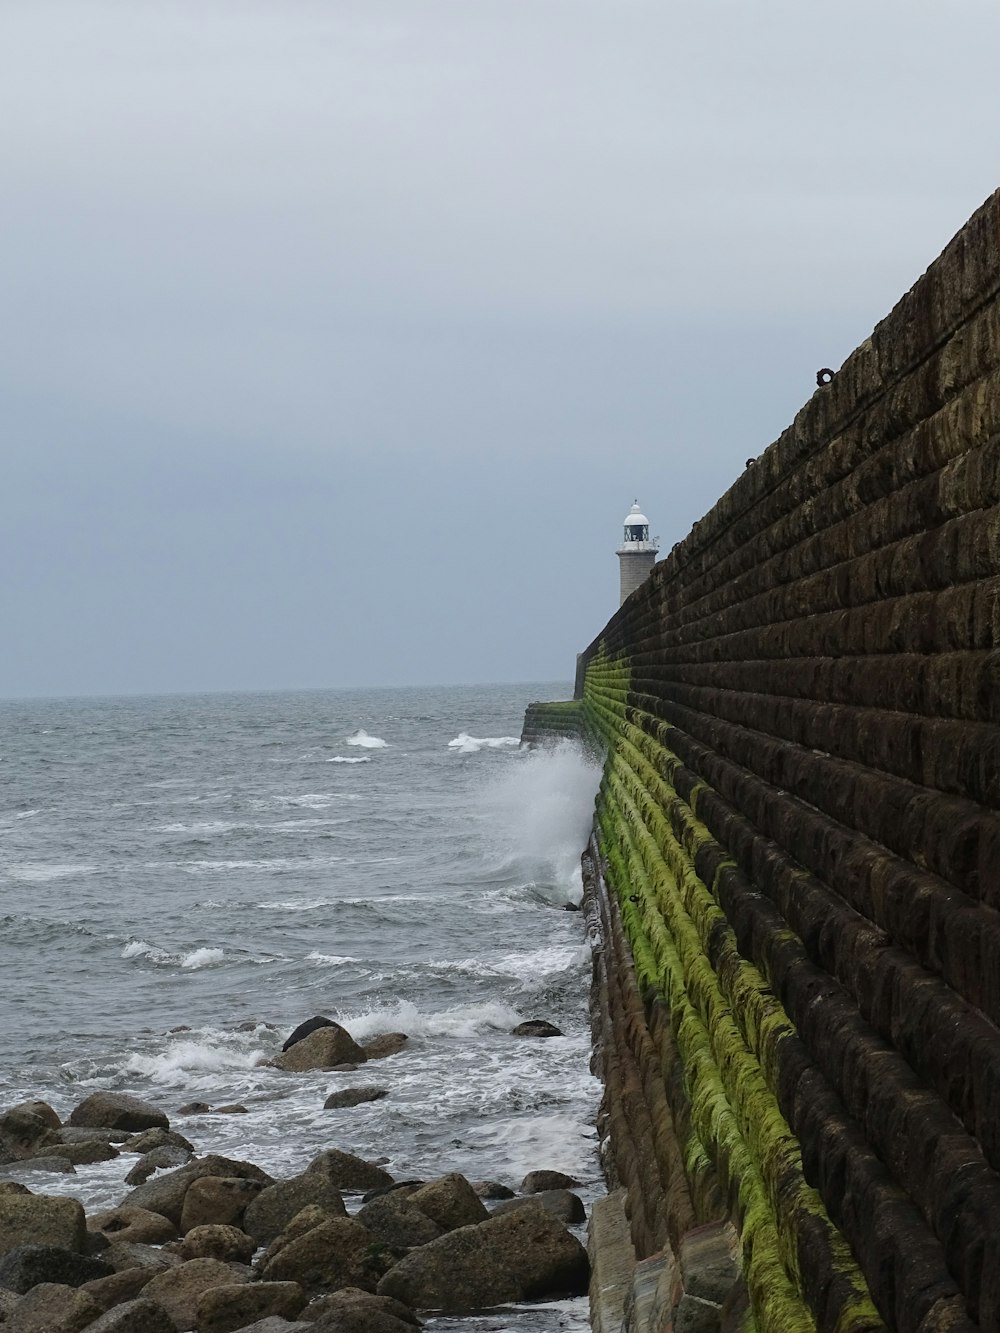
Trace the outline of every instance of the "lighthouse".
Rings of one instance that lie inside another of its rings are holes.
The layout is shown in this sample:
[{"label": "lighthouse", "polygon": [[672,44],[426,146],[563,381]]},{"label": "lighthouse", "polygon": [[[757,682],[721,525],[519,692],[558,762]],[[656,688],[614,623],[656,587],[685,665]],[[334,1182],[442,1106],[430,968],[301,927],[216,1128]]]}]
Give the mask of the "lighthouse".
[{"label": "lighthouse", "polygon": [[650,540],[648,520],[641,511],[636,500],[624,521],[624,541],[617,551],[620,563],[620,605],[647,578],[653,567],[658,550],[657,539]]}]

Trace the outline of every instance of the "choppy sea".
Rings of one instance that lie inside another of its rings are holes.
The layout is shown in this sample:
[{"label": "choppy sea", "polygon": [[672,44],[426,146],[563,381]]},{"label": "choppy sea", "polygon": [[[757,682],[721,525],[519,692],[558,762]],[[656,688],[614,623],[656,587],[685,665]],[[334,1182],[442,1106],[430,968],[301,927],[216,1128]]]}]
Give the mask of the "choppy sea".
[{"label": "choppy sea", "polygon": [[[569,697],[566,683],[528,685],[0,702],[0,946],[5,1040],[0,1045],[0,1106],[42,1097],[64,1116],[93,1089],[122,1089],[159,1104],[199,1150],[250,1160],[277,1176],[294,1174],[325,1147],[383,1160],[397,1178],[430,1178],[452,1170],[516,1187],[529,1169],[554,1168],[575,1175],[588,1202],[603,1190],[594,1124],[600,1087],[589,1072],[589,954],[581,914],[564,909],[580,899],[579,858],[590,823],[599,774],[574,747],[523,753],[517,745],[524,707],[531,699]],[[388,1030],[408,1033],[406,1051],[351,1074],[288,1074],[265,1066],[295,1025],[317,1013],[337,1020],[361,1040]],[[587,1328],[585,1301],[430,1322],[435,1329],[544,1331]],[[119,1202],[132,1156],[33,1179],[32,1189],[78,1196],[89,1211]],[[328,1092],[354,1083],[385,1085],[387,1098],[335,1112],[322,1109]],[[526,1018],[547,1018],[565,1034],[547,1041],[512,1037],[511,1028]],[[246,1106],[246,1115],[175,1116],[191,1101]]]}]

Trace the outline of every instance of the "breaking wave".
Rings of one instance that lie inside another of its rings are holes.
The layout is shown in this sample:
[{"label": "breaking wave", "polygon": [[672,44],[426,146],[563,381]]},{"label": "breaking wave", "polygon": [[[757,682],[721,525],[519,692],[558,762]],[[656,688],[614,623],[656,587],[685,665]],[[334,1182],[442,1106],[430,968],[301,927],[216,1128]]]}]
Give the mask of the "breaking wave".
[{"label": "breaking wave", "polygon": [[487,748],[493,749],[508,747],[515,747],[520,745],[520,737],[492,737],[480,738],[474,737],[465,732],[461,732],[456,738],[448,742],[448,748],[455,750],[460,753],[474,753]]},{"label": "breaking wave", "polygon": [[387,748],[388,743],[384,739],[374,736],[369,735],[364,729],[360,729],[352,735],[346,738],[346,744],[367,749],[374,749]]}]

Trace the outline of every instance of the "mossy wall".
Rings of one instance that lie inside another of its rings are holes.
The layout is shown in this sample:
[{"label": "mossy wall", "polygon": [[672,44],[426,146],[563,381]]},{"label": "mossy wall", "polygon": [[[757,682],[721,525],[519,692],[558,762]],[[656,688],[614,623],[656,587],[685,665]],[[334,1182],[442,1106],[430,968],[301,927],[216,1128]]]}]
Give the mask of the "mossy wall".
[{"label": "mossy wall", "polygon": [[805,1330],[1000,1331],[1000,504],[1000,192],[989,200],[886,319],[624,605],[582,656],[574,728],[602,738],[607,757],[585,871],[599,938],[595,1023],[604,1040],[609,1171],[628,1188],[633,1237],[641,1258],[703,1222],[728,1216],[739,1229],[751,1322],[763,1333]]}]

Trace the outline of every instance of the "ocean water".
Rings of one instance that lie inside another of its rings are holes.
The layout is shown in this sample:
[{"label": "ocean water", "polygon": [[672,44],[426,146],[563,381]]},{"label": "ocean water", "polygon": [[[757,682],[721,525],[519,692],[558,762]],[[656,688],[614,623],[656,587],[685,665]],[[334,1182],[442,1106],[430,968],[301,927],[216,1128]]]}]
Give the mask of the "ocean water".
[{"label": "ocean water", "polygon": [[[533,698],[568,697],[567,684],[0,702],[0,941],[5,1039],[0,1049],[0,1106],[41,1096],[65,1116],[91,1090],[120,1089],[160,1104],[198,1149],[254,1161],[276,1176],[293,1174],[326,1147],[382,1159],[397,1178],[429,1178],[451,1170],[516,1186],[531,1168],[554,1168],[578,1177],[586,1201],[603,1191],[594,1124],[600,1087],[589,1072],[589,953],[581,914],[564,909],[580,898],[579,857],[590,823],[599,774],[574,747],[522,753],[517,744],[524,706]],[[298,1023],[316,1013],[339,1021],[361,1040],[388,1030],[408,1033],[406,1051],[350,1074],[287,1074],[264,1065]],[[89,1211],[120,1201],[134,1156],[65,1174],[33,1175],[32,1189],[78,1196]],[[430,1321],[435,1329],[585,1329],[585,1301]],[[390,1090],[383,1101],[327,1112],[322,1101],[334,1089],[373,1082]],[[515,1023],[537,1016],[558,1024],[565,1036],[541,1041],[510,1036]],[[244,1105],[247,1115],[175,1116],[190,1101]]]}]

